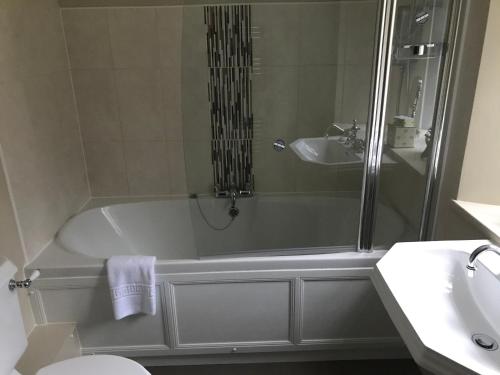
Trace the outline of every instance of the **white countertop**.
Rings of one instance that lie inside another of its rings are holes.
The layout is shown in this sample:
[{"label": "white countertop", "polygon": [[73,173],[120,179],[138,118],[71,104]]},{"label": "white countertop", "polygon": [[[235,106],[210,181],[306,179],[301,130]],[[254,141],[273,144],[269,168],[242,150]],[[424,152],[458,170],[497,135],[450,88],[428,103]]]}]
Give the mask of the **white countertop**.
[{"label": "white countertop", "polygon": [[390,156],[394,155],[394,156],[407,164],[421,175],[425,175],[427,167],[427,158],[422,158],[421,156],[424,151],[426,147],[425,138],[426,129],[419,129],[415,140],[415,146],[411,148],[388,148]]},{"label": "white countertop", "polygon": [[474,224],[483,232],[490,237],[493,242],[500,243],[500,205],[494,205],[479,203],[457,200],[453,200],[454,204],[458,208],[460,213],[468,219]]}]

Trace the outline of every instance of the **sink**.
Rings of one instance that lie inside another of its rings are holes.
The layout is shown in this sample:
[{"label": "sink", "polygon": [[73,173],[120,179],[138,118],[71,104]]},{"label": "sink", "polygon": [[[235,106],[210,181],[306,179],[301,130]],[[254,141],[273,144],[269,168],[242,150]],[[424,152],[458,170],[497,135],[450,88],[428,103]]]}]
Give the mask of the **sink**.
[{"label": "sink", "polygon": [[316,138],[300,138],[291,143],[290,146],[300,159],[309,162],[326,165],[338,165],[363,164],[363,153],[357,154],[349,147],[340,142],[339,137],[318,137]]},{"label": "sink", "polygon": [[489,242],[485,241],[443,241],[440,242],[397,243],[377,264],[372,275],[372,281],[383,303],[416,362],[422,367],[436,374],[500,374],[500,350],[489,351],[476,344],[471,338],[473,334],[485,334],[500,343],[500,257],[490,253],[480,254],[477,271],[472,274],[465,269],[470,254],[475,248]]},{"label": "sink", "polygon": [[[299,158],[303,161],[322,165],[349,166],[353,167],[362,166],[364,162],[364,152],[359,153],[355,153],[351,147],[344,144],[346,137],[332,136],[334,137],[300,138],[291,143],[290,147]],[[397,162],[384,153],[382,157],[382,164],[386,165],[390,164],[397,165]]]}]

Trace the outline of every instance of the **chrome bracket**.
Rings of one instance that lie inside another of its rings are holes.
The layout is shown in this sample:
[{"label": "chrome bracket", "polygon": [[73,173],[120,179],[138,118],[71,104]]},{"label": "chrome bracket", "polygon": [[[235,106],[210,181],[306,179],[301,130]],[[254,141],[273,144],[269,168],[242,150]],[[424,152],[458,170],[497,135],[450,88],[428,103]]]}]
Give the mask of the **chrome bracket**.
[{"label": "chrome bracket", "polygon": [[40,276],[40,271],[38,270],[34,270],[29,278],[28,278],[24,280],[19,280],[17,281],[13,279],[10,280],[8,286],[9,290],[12,291],[16,289],[17,288],[30,288],[32,284],[32,282]]},{"label": "chrome bracket", "polygon": [[[214,194],[216,198],[230,198],[231,196],[231,191],[227,190],[220,190],[218,186],[214,186]],[[247,189],[243,190],[237,190],[236,193],[237,197],[240,198],[252,197],[253,195],[253,190],[247,186]]]}]

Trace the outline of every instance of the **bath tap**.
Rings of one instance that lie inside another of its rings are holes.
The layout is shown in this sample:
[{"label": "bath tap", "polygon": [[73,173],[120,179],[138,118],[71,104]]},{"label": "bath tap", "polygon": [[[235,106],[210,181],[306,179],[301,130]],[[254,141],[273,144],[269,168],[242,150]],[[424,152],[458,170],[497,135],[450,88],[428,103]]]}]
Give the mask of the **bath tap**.
[{"label": "bath tap", "polygon": [[238,193],[236,188],[235,186],[231,186],[230,192],[231,206],[232,207],[234,207],[235,206]]},{"label": "bath tap", "polygon": [[352,145],[354,152],[359,153],[364,151],[365,147],[365,141],[361,139],[357,138],[357,133],[360,129],[360,128],[357,124],[357,120],[353,120],[353,124],[351,128],[345,130],[346,138],[347,136],[345,143],[347,145]]},{"label": "bath tap", "polygon": [[478,247],[472,252],[469,258],[469,261],[466,267],[467,270],[472,271],[476,271],[477,267],[476,266],[476,262],[477,258],[482,252],[487,251],[491,251],[497,254],[498,255],[500,255],[500,250],[499,248],[495,246],[490,244],[486,244]]},{"label": "bath tap", "polygon": [[334,129],[338,131],[341,135],[346,137],[344,144],[347,145],[351,145],[355,153],[359,153],[364,151],[365,147],[365,141],[361,139],[357,138],[357,132],[361,129],[357,124],[357,120],[353,120],[353,124],[351,128],[345,129],[334,123],[330,124],[325,131],[325,139],[328,139],[330,129]]},{"label": "bath tap", "polygon": [[235,185],[232,185],[230,189],[230,192],[231,206],[229,210],[229,214],[232,218],[236,217],[239,213],[239,209],[236,206],[236,200],[239,195],[239,193]]},{"label": "bath tap", "polygon": [[346,132],[347,131],[338,125],[334,123],[332,123],[326,128],[324,137],[327,138],[330,136],[329,133],[330,129],[332,128],[336,130],[342,135],[344,135]]}]

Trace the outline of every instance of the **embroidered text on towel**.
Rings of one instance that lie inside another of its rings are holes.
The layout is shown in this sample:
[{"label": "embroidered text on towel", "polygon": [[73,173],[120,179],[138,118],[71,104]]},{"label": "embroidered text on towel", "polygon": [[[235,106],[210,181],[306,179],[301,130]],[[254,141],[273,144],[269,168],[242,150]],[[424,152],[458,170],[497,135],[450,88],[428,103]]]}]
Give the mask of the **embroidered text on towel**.
[{"label": "embroidered text on towel", "polygon": [[125,284],[115,288],[111,288],[112,298],[115,300],[125,297],[133,295],[139,295],[144,294],[151,298],[153,297],[153,289],[151,286],[142,284]]}]

